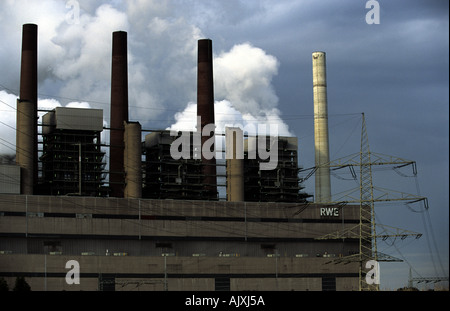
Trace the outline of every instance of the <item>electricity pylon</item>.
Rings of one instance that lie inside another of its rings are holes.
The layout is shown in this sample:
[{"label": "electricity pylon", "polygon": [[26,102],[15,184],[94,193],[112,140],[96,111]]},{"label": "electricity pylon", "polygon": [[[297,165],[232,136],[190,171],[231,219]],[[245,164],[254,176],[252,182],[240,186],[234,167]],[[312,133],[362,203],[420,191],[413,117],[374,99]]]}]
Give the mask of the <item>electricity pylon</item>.
[{"label": "electricity pylon", "polygon": [[367,134],[364,113],[362,116],[362,131],[361,136],[360,159],[360,201],[359,242],[359,260],[360,264],[359,273],[359,289],[378,290],[378,284],[367,284],[363,279],[363,273],[364,263],[370,260],[378,261],[377,250],[376,237],[374,206],[373,183],[371,165],[372,165],[368,138]]},{"label": "electricity pylon", "polygon": [[414,281],[415,282],[420,283],[430,283],[447,282],[449,281],[449,277],[412,277],[412,273],[411,266],[409,270],[408,287],[412,289]]},{"label": "electricity pylon", "polygon": [[369,144],[364,113],[362,115],[362,122],[360,152],[325,164],[323,165],[335,169],[340,169],[346,167],[350,167],[353,175],[356,178],[353,167],[359,167],[359,188],[344,192],[342,196],[332,202],[327,202],[322,204],[359,204],[359,221],[358,225],[342,231],[322,236],[316,239],[334,239],[355,238],[359,239],[359,253],[331,260],[330,262],[337,263],[359,262],[359,291],[372,290],[379,290],[379,284],[368,284],[365,279],[365,265],[369,260],[382,261],[403,261],[388,255],[377,252],[377,238],[385,239],[389,237],[400,237],[403,239],[409,236],[414,236],[418,239],[422,234],[402,229],[380,225],[378,225],[381,229],[381,234],[377,235],[376,229],[375,210],[374,206],[376,202],[399,201],[406,201],[415,202],[424,201],[425,208],[428,208],[427,198],[405,193],[376,187],[373,185],[372,172],[372,166],[379,165],[395,165],[396,168],[412,165],[413,169],[413,175],[417,174],[416,165],[414,161],[407,160],[396,157],[371,152]]}]

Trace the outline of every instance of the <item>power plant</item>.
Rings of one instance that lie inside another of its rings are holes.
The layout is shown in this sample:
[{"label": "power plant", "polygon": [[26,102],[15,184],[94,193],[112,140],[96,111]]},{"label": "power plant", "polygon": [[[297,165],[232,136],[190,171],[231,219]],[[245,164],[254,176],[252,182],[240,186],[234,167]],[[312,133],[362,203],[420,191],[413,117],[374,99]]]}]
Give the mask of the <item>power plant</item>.
[{"label": "power plant", "polygon": [[[20,94],[17,103],[16,164],[0,164],[0,275],[10,284],[18,277],[25,277],[33,290],[128,290],[130,284],[143,290],[285,290],[345,291],[366,289],[362,284],[367,272],[363,265],[372,255],[372,219],[360,217],[371,213],[371,205],[366,202],[332,202],[331,194],[329,150],[325,52],[312,53],[316,181],[314,202],[309,201],[312,195],[304,192],[298,161],[298,139],[294,137],[259,137],[247,135],[239,128],[225,128],[226,162],[222,164],[205,154],[215,154],[213,59],[213,48],[211,39],[198,39],[197,86],[197,132],[152,131],[144,136],[140,122],[129,120],[128,95],[127,32],[119,31],[112,33],[110,128],[103,127],[103,110],[59,107],[44,114],[41,125],[42,153],[38,158],[37,71],[38,25],[26,24],[23,28]],[[69,284],[65,278],[67,272],[66,263],[71,260],[78,262],[82,270],[79,284]],[[220,200],[218,188],[218,165],[224,165],[226,173],[226,201]],[[262,169],[267,160],[254,151],[261,149],[276,152],[277,161],[275,169]],[[182,156],[175,158],[173,153],[178,143],[186,143],[190,148],[181,151]],[[101,133],[110,130],[109,146],[101,142]],[[335,235],[334,232],[353,232],[349,235]],[[105,154],[104,147],[109,147],[109,160]]]}]

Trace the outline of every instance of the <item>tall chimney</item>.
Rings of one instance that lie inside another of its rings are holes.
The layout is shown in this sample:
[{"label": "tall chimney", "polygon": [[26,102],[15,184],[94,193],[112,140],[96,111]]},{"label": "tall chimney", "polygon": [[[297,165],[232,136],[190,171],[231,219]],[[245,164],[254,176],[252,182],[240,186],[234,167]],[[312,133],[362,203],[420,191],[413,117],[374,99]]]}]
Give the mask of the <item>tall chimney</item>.
[{"label": "tall chimney", "polygon": [[124,193],[124,198],[142,198],[142,189],[141,156],[142,155],[141,148],[142,148],[141,141],[141,126],[139,122],[125,122],[124,126],[125,130],[124,135],[124,141],[125,143],[124,156],[125,186]]},{"label": "tall chimney", "polygon": [[[201,121],[198,125],[197,130],[203,133],[203,129],[206,125],[215,123],[214,114],[214,100],[213,77],[213,68],[212,41],[209,39],[198,40],[198,61],[197,84],[197,116],[201,117]],[[203,174],[203,187],[205,194],[208,199],[217,199],[216,163],[215,155],[210,159],[205,159],[203,152],[201,152],[202,156]],[[201,136],[201,142],[202,150],[205,142],[212,139],[214,143],[214,133],[209,133],[209,136]],[[211,151],[215,149],[214,144],[212,144]]]},{"label": "tall chimney", "polygon": [[110,129],[110,172],[109,179],[111,191],[110,196],[115,197],[124,197],[125,174],[124,171],[124,122],[128,122],[128,84],[127,61],[127,33],[122,31],[113,32],[112,53],[111,93]]},{"label": "tall chimney", "polygon": [[315,165],[317,169],[315,175],[315,203],[323,203],[331,201],[331,193],[330,170],[327,165],[329,162],[329,149],[328,126],[327,97],[326,68],[326,54],[323,52],[312,52],[313,76],[314,115],[315,150]]},{"label": "tall chimney", "polygon": [[244,146],[243,131],[239,128],[226,127],[225,131],[226,145],[226,191],[227,201],[239,202],[244,200]]},{"label": "tall chimney", "polygon": [[38,175],[37,126],[38,78],[37,59],[38,27],[34,24],[23,24],[21,65],[20,84],[20,91],[19,98],[17,102],[17,115],[16,152],[16,162],[21,168],[21,194],[33,195],[36,188]]}]

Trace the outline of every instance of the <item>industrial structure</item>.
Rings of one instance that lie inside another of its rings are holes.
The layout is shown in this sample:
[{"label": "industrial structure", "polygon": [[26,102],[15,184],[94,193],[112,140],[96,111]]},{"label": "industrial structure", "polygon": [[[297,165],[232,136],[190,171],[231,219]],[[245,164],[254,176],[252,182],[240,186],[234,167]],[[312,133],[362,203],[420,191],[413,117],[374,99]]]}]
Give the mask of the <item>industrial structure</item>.
[{"label": "industrial structure", "polygon": [[125,176],[124,167],[124,127],[126,122],[128,122],[128,69],[127,46],[127,33],[122,31],[113,32],[112,43],[112,61],[111,84],[110,134],[110,152],[109,175],[109,183],[111,191],[111,196],[118,197],[124,197]]},{"label": "industrial structure", "polygon": [[244,146],[243,131],[239,128],[226,127],[225,131],[226,147],[226,171],[227,181],[226,186],[227,201],[236,202],[241,202],[245,200],[244,157]]},{"label": "industrial structure", "polygon": [[[120,286],[126,282],[148,282],[139,287],[142,290],[358,290],[358,264],[336,265],[328,263],[332,259],[350,255],[358,252],[358,239],[334,240],[315,240],[320,236],[339,229],[352,227],[359,222],[358,206],[348,206],[338,211],[338,215],[321,216],[321,209],[334,209],[313,204],[258,202],[232,202],[185,200],[168,200],[50,196],[0,195],[0,276],[12,284],[17,276],[25,277],[33,290],[97,290],[112,282],[114,290],[131,290],[136,286]],[[65,283],[66,264],[70,259],[80,263],[80,285]]]},{"label": "industrial structure", "polygon": [[[205,191],[203,184],[204,181],[202,167],[202,160],[194,156],[194,147],[193,140],[194,132],[180,133],[171,137],[170,130],[150,133],[145,136],[145,176],[143,194],[143,198],[165,199],[206,200],[210,199],[210,193]],[[172,144],[176,139],[180,139],[184,135],[187,140],[189,148],[186,152],[185,158],[174,159],[170,152]]]},{"label": "industrial structure", "polygon": [[104,185],[105,171],[104,153],[101,149],[101,133],[103,129],[103,111],[99,109],[81,109],[58,107],[43,116],[42,122],[43,153],[40,159],[42,163],[42,180],[39,187],[41,194],[58,195],[81,195],[106,196],[107,191]]},{"label": "industrial structure", "polygon": [[[331,202],[330,167],[328,139],[325,63],[325,52],[313,52],[313,79],[316,144],[316,188],[315,203],[310,202],[299,177],[297,137],[266,137],[264,151],[276,151],[277,161],[275,169],[261,169],[268,160],[255,152],[264,141],[243,133],[239,128],[225,128],[226,164],[217,163],[215,157],[207,158],[204,151],[216,152],[214,144],[215,131],[209,131],[208,125],[214,125],[214,105],[212,40],[204,39],[198,41],[197,86],[197,132],[151,131],[142,142],[143,131],[139,122],[128,120],[127,33],[122,31],[114,32],[112,38],[111,107],[111,124],[109,129],[102,126],[103,111],[98,109],[79,109],[59,107],[46,113],[42,120],[42,154],[38,160],[37,145],[37,25],[23,25],[21,92],[17,104],[17,148],[16,165],[0,165],[0,274],[11,284],[17,276],[24,276],[35,290],[127,290],[129,284],[138,284],[142,290],[359,290],[365,273],[361,268],[362,254],[368,259],[373,258],[373,228],[372,206],[363,198],[357,202]],[[68,260],[76,260],[82,268],[80,284],[68,284],[65,278]],[[226,201],[220,201],[218,190],[218,165],[226,165]],[[190,147],[174,158],[173,150],[181,141]],[[109,146],[101,142],[101,132],[110,130]],[[108,168],[102,147],[110,147]],[[359,255],[359,261],[345,260]],[[6,186],[9,180],[17,181],[11,186]]]},{"label": "industrial structure", "polygon": [[37,57],[38,41],[38,33],[37,25],[33,24],[25,24],[23,27],[21,63],[20,84],[20,94],[17,103],[17,120],[16,125],[18,130],[16,137],[16,161],[21,170],[22,181],[21,184],[21,194],[34,195],[38,180],[38,175],[37,114],[37,106],[38,96],[37,92],[38,86],[37,82],[38,66]]},{"label": "industrial structure", "polygon": [[[275,148],[278,155],[276,169],[270,170],[260,170],[260,163],[268,161],[260,158],[259,153],[256,158],[248,155],[253,151],[260,149],[258,145],[260,140],[250,136],[245,142],[244,149],[244,194],[245,201],[256,202],[306,202],[307,198],[312,196],[303,192],[304,187],[301,185],[298,173],[299,169],[298,164],[298,146],[296,137],[279,137],[274,145],[270,145],[271,148]],[[265,145],[268,146],[270,142],[266,141]],[[270,141],[270,136],[266,138]]]},{"label": "industrial structure", "polygon": [[[277,161],[277,168],[273,170],[261,170],[260,164],[268,161],[267,159],[261,159],[257,153],[258,145],[258,140],[254,135],[245,139],[241,128],[226,128],[226,193],[228,201],[255,202],[279,202],[306,203],[309,195],[304,192],[298,174],[297,137],[278,137],[276,145],[270,147],[275,149],[278,154]],[[209,191],[205,191],[203,170],[204,162],[200,157],[195,155],[197,148],[195,144],[195,132],[178,133],[172,137],[170,131],[160,131],[147,134],[145,141],[145,180],[143,194],[143,198],[164,199],[217,200],[217,197],[212,198]],[[190,148],[186,153],[184,158],[174,159],[171,153],[171,147],[175,141],[182,139]],[[220,175],[215,171],[218,165],[208,164],[214,168],[213,176],[215,180]]]},{"label": "industrial structure", "polygon": [[[81,195],[123,198],[154,198],[165,199],[172,198],[202,200],[219,200],[217,188],[217,165],[215,157],[205,157],[205,150],[215,153],[214,139],[215,135],[214,124],[214,105],[212,43],[210,39],[198,39],[197,103],[198,131],[189,133],[189,155],[175,160],[170,151],[173,142],[180,138],[181,132],[174,136],[168,131],[155,131],[146,135],[145,142],[140,141],[142,130],[139,122],[129,122],[128,114],[127,33],[122,31],[112,32],[111,104],[111,128],[103,128],[103,111],[98,109],[80,109],[59,107],[45,114],[40,125],[42,138],[42,153],[38,159],[37,152],[38,130],[37,119],[37,25],[27,24],[23,26],[21,89],[17,112],[17,153],[16,162],[21,171],[20,194]],[[241,146],[239,158],[227,157],[229,177],[227,184],[229,188],[237,182],[244,196],[239,195],[239,201],[268,202],[305,202],[309,195],[304,193],[298,174],[297,137],[279,137],[276,146],[267,147],[277,149],[278,162],[275,170],[261,170],[260,165],[267,160],[252,155],[259,146],[257,137],[244,137],[242,130],[237,137],[234,133],[234,144]],[[100,134],[106,129],[110,131],[109,153],[108,170]],[[238,175],[230,173],[231,166],[239,169]]]},{"label": "industrial structure", "polygon": [[197,114],[199,122],[197,125],[197,129],[201,135],[201,144],[200,151],[202,163],[203,187],[207,197],[214,200],[218,198],[216,172],[216,160],[213,156],[210,160],[204,156],[203,148],[207,141],[212,141],[212,145],[208,147],[211,152],[215,152],[214,136],[215,128],[212,132],[204,133],[206,131],[205,126],[215,124],[214,109],[214,95],[213,72],[213,58],[212,41],[209,39],[203,39],[198,41],[197,85]]},{"label": "industrial structure", "polygon": [[330,161],[329,152],[328,119],[327,88],[326,69],[326,54],[323,52],[315,52],[312,54],[313,72],[313,87],[314,109],[315,162],[315,166],[317,169],[315,175],[315,202],[318,203],[331,201],[331,191],[330,170],[327,165]]}]

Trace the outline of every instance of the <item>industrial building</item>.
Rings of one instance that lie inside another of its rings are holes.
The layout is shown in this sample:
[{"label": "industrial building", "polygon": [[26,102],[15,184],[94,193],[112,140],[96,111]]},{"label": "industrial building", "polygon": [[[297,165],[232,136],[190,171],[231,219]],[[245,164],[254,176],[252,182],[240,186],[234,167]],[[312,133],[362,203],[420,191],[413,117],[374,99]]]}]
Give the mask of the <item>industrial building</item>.
[{"label": "industrial building", "polygon": [[[251,137],[245,141],[244,150],[244,194],[245,201],[254,202],[306,202],[306,199],[312,196],[303,192],[304,187],[301,184],[298,174],[299,170],[298,161],[298,145],[296,137],[283,137],[279,136],[275,145],[269,148],[277,148],[277,165],[276,169],[270,170],[260,170],[260,163],[268,161],[260,158],[259,154],[254,160],[250,155],[252,148],[258,149],[258,139]],[[266,142],[266,146],[269,146],[269,142]],[[266,140],[270,140],[269,136]]]},{"label": "industrial building", "polygon": [[[260,164],[269,161],[266,159],[262,160],[256,152],[258,148],[258,139],[252,135],[244,140],[243,131],[238,128],[226,128],[226,133],[233,134],[237,132],[233,140],[228,140],[228,134],[226,142],[227,149],[233,143],[238,144],[237,138],[242,147],[240,160],[236,155],[227,158],[226,165],[226,178],[227,196],[235,195],[233,199],[229,198],[226,200],[233,201],[258,202],[288,202],[307,203],[306,199],[311,196],[303,192],[304,187],[300,184],[297,151],[297,137],[278,137],[276,146],[271,146],[267,149],[276,148],[277,156],[277,167],[273,170],[260,170]],[[161,131],[148,134],[145,138],[145,184],[143,192],[143,198],[166,199],[213,200],[209,193],[205,193],[203,187],[204,183],[202,169],[203,164],[200,158],[195,155],[197,149],[194,143],[194,132],[184,132],[185,137],[191,142],[186,158],[174,159],[170,152],[172,144],[175,140],[180,139],[183,134],[171,135],[170,131]],[[242,193],[237,196],[236,191]],[[216,167],[221,164],[212,164]],[[251,156],[253,150],[255,156]],[[215,173],[215,177],[221,174]],[[215,200],[219,199],[216,195]]]},{"label": "industrial building", "polygon": [[[26,24],[23,28],[21,91],[17,109],[17,152],[16,165],[0,166],[0,275],[10,284],[19,276],[25,277],[33,290],[128,290],[138,287],[142,290],[356,290],[360,288],[361,273],[359,261],[336,264],[334,259],[354,255],[360,251],[360,238],[322,238],[337,231],[345,231],[358,225],[371,226],[360,221],[361,205],[347,205],[317,204],[309,201],[298,176],[298,143],[296,137],[280,137],[270,147],[278,155],[276,167],[270,170],[260,169],[266,158],[252,156],[260,143],[255,137],[245,137],[240,129],[226,129],[226,201],[218,200],[217,161],[198,154],[208,140],[214,139],[214,133],[200,138],[199,145],[194,143],[196,132],[186,133],[191,146],[185,158],[175,159],[169,149],[182,133],[172,136],[169,131],[154,131],[146,135],[143,142],[141,124],[128,120],[127,34],[121,31],[112,33],[111,124],[109,129],[102,128],[103,111],[96,109],[57,108],[44,115],[42,125],[42,154],[38,160],[37,145],[37,60],[37,25]],[[198,40],[197,113],[201,120],[197,127],[200,133],[207,124],[214,124],[214,107],[212,41],[208,39]],[[69,284],[66,280],[66,263],[75,259],[80,265],[80,284]],[[101,134],[105,129],[110,131],[109,168],[102,149]],[[11,177],[16,181],[15,187],[5,187]],[[330,202],[325,193],[320,202]],[[216,151],[213,143],[209,151]],[[324,193],[330,192],[326,185]]]},{"label": "industrial building", "polygon": [[[0,276],[5,278],[11,284],[17,276],[24,276],[34,290],[99,290],[104,280],[115,281],[115,290],[131,290],[139,283],[141,290],[224,290],[358,290],[358,263],[334,264],[330,260],[356,253],[358,249],[358,239],[336,240],[315,240],[321,236],[333,231],[352,227],[359,222],[359,206],[347,206],[338,212],[339,216],[321,216],[321,208],[332,208],[308,204],[248,202],[249,203],[208,201],[133,199],[50,196],[0,195],[0,225],[2,229],[0,239]],[[66,264],[70,260],[77,260],[80,265],[80,285],[70,285],[65,282]],[[129,286],[121,286],[128,282]]]},{"label": "industrial building", "polygon": [[[202,161],[194,156],[195,149],[193,144],[190,144],[189,153],[186,159],[174,159],[171,155],[170,151],[172,143],[182,135],[171,136],[169,131],[162,131],[148,134],[145,138],[145,183],[143,193],[143,198],[166,199],[206,200],[211,198],[209,194],[204,194],[203,182]],[[193,132],[184,133],[189,140],[193,142]]]},{"label": "industrial building", "polygon": [[101,133],[103,129],[103,111],[98,109],[81,109],[58,107],[43,116],[42,122],[43,153],[40,159],[42,164],[42,180],[39,187],[41,194],[58,195],[76,195],[106,196],[107,192],[104,186],[105,172],[104,153],[101,149]]}]

